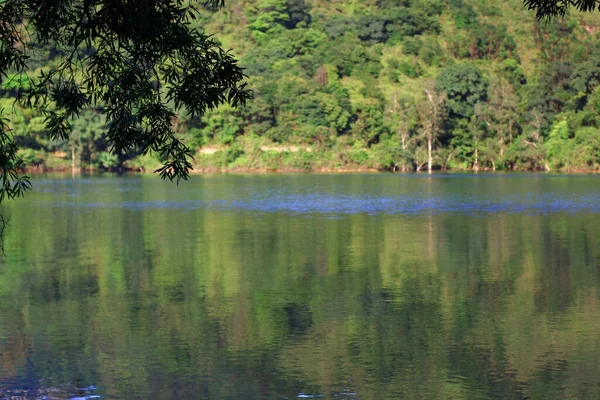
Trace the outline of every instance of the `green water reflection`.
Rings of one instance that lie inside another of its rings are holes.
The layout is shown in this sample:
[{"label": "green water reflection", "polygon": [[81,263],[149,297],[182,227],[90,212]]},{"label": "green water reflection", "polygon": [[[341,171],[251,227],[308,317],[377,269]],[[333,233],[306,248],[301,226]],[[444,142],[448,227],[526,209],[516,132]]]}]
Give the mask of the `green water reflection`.
[{"label": "green water reflection", "polygon": [[319,393],[328,398],[393,399],[598,399],[600,395],[600,214],[590,211],[513,212],[425,210],[412,213],[360,211],[360,205],[343,213],[287,210],[284,203],[272,211],[251,204],[259,197],[263,203],[319,201],[315,194],[343,195],[338,202],[362,196],[397,198],[416,193],[424,199],[467,198],[472,204],[500,197],[526,203],[531,195],[551,195],[554,202],[600,193],[600,178],[522,177],[467,177],[447,179],[369,175],[329,176],[200,176],[178,188],[152,177],[36,178],[34,193],[4,210],[12,217],[6,242],[7,254],[0,264],[0,390],[69,384],[77,386],[96,385],[102,398],[179,399],[279,399]]}]

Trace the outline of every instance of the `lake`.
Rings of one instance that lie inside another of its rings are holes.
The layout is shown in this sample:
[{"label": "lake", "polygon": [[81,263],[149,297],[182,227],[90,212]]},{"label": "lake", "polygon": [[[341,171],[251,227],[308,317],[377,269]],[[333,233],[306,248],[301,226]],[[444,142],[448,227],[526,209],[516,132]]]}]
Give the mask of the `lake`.
[{"label": "lake", "polygon": [[11,220],[5,237],[6,255],[0,261],[0,397],[36,398],[46,395],[61,398],[144,399],[292,399],[296,398],[377,399],[600,399],[600,177],[534,174],[334,175],[199,175],[177,186],[153,176],[34,176],[34,190],[24,198],[2,208]]}]

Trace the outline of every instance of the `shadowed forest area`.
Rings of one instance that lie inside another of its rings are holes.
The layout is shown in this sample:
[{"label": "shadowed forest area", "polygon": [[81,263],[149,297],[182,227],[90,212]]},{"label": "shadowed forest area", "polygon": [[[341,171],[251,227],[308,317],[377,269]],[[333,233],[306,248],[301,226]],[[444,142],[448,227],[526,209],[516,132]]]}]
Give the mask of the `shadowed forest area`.
[{"label": "shadowed forest area", "polygon": [[[571,12],[564,18],[540,21],[517,0],[500,3],[484,0],[328,1],[320,0],[231,1],[224,9],[214,9],[193,1],[200,14],[191,25],[214,35],[223,48],[232,50],[246,70],[253,97],[244,108],[221,107],[198,118],[181,113],[172,121],[177,133],[193,150],[196,171],[250,171],[389,170],[532,170],[593,171],[600,169],[600,88],[600,54],[597,36],[600,29],[600,16],[594,13]],[[0,107],[13,110],[10,122],[23,158],[30,167],[57,169],[79,168],[156,170],[163,161],[151,153],[143,156],[131,150],[119,156],[110,153],[104,138],[104,118],[92,108],[72,121],[73,132],[68,140],[50,140],[45,131],[44,117],[13,104],[15,89],[65,57],[61,52],[48,48],[38,54],[32,53],[28,75],[16,75],[5,80]]]}]

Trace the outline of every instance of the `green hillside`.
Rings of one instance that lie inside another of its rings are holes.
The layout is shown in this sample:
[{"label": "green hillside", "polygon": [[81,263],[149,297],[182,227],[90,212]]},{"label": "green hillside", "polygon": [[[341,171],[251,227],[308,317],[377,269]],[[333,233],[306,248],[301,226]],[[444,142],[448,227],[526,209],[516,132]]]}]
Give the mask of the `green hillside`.
[{"label": "green hillside", "polygon": [[[223,107],[200,118],[180,114],[173,126],[193,149],[197,171],[312,170],[426,170],[429,166],[436,170],[538,170],[589,171],[600,170],[600,45],[597,40],[600,27],[600,15],[574,13],[551,22],[539,21],[516,0],[499,3],[486,0],[276,0],[230,1],[220,10],[209,9],[198,2],[199,16],[193,23],[214,36],[225,49],[231,49],[246,69],[254,97],[244,109]],[[151,154],[143,156],[134,153],[112,156],[103,139],[103,119],[92,109],[73,122],[74,131],[69,141],[48,141],[42,117],[13,105],[16,87],[27,83],[28,77],[17,76],[5,81],[1,108],[13,110],[11,123],[21,148],[20,154],[32,168],[132,168],[153,171],[161,162]],[[58,63],[63,55],[49,48],[32,61],[29,77],[34,79],[41,71]]]}]

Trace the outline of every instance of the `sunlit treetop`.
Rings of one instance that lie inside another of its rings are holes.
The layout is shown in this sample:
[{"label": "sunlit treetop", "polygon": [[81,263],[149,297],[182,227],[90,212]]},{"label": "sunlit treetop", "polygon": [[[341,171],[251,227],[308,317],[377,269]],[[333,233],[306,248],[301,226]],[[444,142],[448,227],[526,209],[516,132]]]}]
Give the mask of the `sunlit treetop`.
[{"label": "sunlit treetop", "polygon": [[[9,87],[19,93],[18,100],[22,105],[37,109],[45,118],[46,129],[51,139],[67,139],[71,128],[70,121],[85,109],[94,108],[106,118],[107,128],[106,140],[115,154],[134,149],[145,154],[150,151],[158,153],[165,162],[158,171],[163,178],[174,180],[187,179],[192,168],[190,148],[174,135],[173,122],[182,108],[192,115],[199,115],[224,103],[244,104],[250,95],[243,70],[231,54],[221,49],[208,35],[193,28],[189,23],[198,13],[189,3],[180,0],[0,0],[0,76],[2,87]],[[30,186],[28,178],[22,174],[23,163],[17,155],[17,148],[7,123],[12,110],[3,110],[0,132],[0,201],[19,196]],[[32,79],[22,79],[27,70],[30,55],[51,49],[59,54],[62,60],[58,66],[43,69],[41,75]],[[223,7],[223,0],[208,0],[206,7]]]}]

